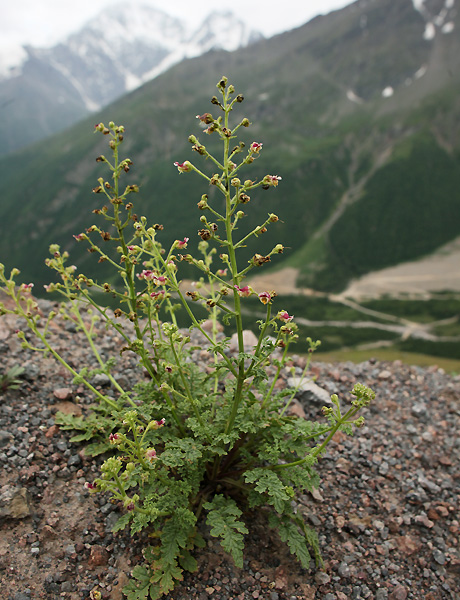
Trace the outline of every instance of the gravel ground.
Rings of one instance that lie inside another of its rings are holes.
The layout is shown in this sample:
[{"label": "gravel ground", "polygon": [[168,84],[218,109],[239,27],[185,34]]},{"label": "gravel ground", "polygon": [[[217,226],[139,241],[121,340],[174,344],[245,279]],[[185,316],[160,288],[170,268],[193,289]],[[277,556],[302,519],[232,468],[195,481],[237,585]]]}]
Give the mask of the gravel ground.
[{"label": "gravel ground", "polygon": [[[366,416],[366,424],[352,439],[338,433],[318,467],[322,482],[319,491],[299,497],[298,508],[318,532],[325,566],[323,570],[301,568],[271,530],[267,529],[262,514],[249,514],[244,569],[238,569],[203,527],[203,533],[210,545],[198,554],[199,573],[186,575],[169,599],[268,600],[427,599],[460,598],[459,499],[459,451],[460,377],[451,377],[436,367],[427,369],[371,360],[358,365],[314,363],[312,370],[317,384],[330,394],[337,393],[344,399],[358,380],[375,389],[378,397]],[[0,586],[4,600],[57,599],[89,599],[91,590],[98,589],[104,599],[120,599],[131,568],[141,559],[142,539],[131,539],[128,531],[111,534],[111,527],[120,514],[120,506],[110,504],[105,497],[89,495],[83,484],[97,476],[98,464],[83,455],[83,446],[69,443],[69,434],[56,427],[53,416],[57,410],[82,412],[91,402],[84,389],[73,386],[69,374],[48,357],[22,349],[14,331],[22,325],[14,316],[0,317],[0,353],[3,373],[14,364],[26,367],[19,390],[5,391],[0,399]],[[89,359],[74,324],[67,322],[53,326],[53,339],[72,365],[78,367]],[[309,418],[320,418],[321,402],[313,392],[300,392],[295,410]],[[101,327],[98,338],[106,356],[118,355],[119,339]],[[142,377],[125,353],[117,372],[122,384]],[[103,375],[93,383],[110,393]],[[300,374],[303,358],[293,357],[293,364]],[[44,312],[50,309],[50,302],[39,302]],[[195,360],[205,360],[207,353],[199,352]]]}]

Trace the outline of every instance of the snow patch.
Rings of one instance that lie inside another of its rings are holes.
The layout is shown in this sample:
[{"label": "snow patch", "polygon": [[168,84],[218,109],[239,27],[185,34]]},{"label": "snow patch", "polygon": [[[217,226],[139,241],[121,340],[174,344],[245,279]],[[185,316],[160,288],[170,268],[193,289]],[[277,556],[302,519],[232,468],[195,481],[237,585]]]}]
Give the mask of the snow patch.
[{"label": "snow patch", "polygon": [[424,40],[430,40],[434,39],[436,33],[436,29],[434,23],[430,22],[426,24],[425,29],[423,36]]},{"label": "snow patch", "polygon": [[416,78],[414,79],[419,79],[424,76],[427,71],[427,67],[424,65],[421,66],[416,72],[414,76]]},{"label": "snow patch", "polygon": [[382,92],[382,97],[387,98],[393,96],[394,92],[394,91],[393,87],[389,86],[387,86]]},{"label": "snow patch", "polygon": [[21,46],[10,44],[6,45],[0,45],[0,79],[13,77],[20,74],[22,65],[26,60],[28,55],[26,50]]},{"label": "snow patch", "polygon": [[424,0],[412,0],[413,5],[415,10],[423,14],[424,12]]},{"label": "snow patch", "polygon": [[452,22],[445,23],[442,28],[441,30],[443,34],[447,34],[452,32],[453,31],[455,27],[454,22],[450,21]]},{"label": "snow patch", "polygon": [[347,98],[352,102],[359,104],[363,104],[364,102],[364,100],[358,96],[350,89],[348,89],[346,93]]}]

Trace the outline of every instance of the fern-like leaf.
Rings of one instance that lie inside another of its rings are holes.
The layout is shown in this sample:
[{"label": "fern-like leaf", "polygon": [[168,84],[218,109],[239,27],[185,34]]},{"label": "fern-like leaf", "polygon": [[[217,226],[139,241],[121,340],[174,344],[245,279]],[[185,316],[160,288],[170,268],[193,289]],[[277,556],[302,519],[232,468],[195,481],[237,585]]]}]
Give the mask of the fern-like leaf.
[{"label": "fern-like leaf", "polygon": [[210,532],[212,536],[220,538],[220,542],[224,550],[230,553],[237,567],[242,568],[243,564],[243,555],[244,541],[243,534],[249,533],[244,523],[238,520],[242,513],[233,499],[227,498],[221,495],[216,495],[211,502],[204,504],[204,508],[209,511],[207,518],[207,523],[211,528]]},{"label": "fern-like leaf", "polygon": [[288,516],[284,515],[281,517],[272,513],[269,517],[269,522],[271,526],[277,529],[281,540],[287,544],[291,553],[295,555],[301,564],[306,569],[308,569],[310,565],[311,557],[307,547],[307,541],[304,535],[301,534],[298,527]]},{"label": "fern-like leaf", "polygon": [[246,472],[244,476],[247,483],[254,483],[254,490],[261,495],[266,495],[266,499],[267,503],[272,505],[278,513],[283,513],[286,508],[286,504],[290,503],[293,493],[292,487],[286,486],[274,472],[268,469],[260,468],[256,468]]}]

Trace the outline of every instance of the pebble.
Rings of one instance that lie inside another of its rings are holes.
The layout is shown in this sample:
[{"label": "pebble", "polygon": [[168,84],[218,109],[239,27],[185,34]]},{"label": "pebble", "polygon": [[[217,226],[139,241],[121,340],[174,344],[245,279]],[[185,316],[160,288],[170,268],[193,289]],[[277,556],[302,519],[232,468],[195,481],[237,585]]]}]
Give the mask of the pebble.
[{"label": "pebble", "polygon": [[437,564],[442,565],[444,565],[446,561],[446,557],[444,553],[439,550],[435,548],[432,553],[433,557]]}]

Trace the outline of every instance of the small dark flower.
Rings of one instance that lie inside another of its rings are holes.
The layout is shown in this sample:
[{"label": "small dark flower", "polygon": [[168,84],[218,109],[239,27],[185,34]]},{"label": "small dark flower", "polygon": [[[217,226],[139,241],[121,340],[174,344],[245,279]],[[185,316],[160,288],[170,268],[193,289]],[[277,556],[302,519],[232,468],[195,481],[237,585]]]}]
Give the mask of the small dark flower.
[{"label": "small dark flower", "polygon": [[260,266],[270,261],[271,260],[269,256],[264,256],[259,254],[255,254],[251,260],[250,262],[256,266]]},{"label": "small dark flower", "polygon": [[205,241],[210,239],[211,238],[211,234],[209,230],[205,229],[202,229],[198,231],[198,235],[202,238],[201,239]]},{"label": "small dark flower", "polygon": [[196,115],[196,118],[200,120],[202,122],[208,125],[214,122],[214,120],[211,114],[209,113],[205,113],[202,115]]}]

